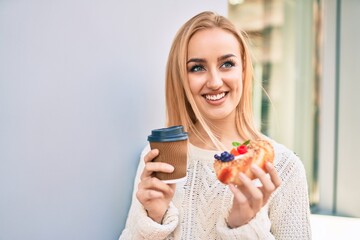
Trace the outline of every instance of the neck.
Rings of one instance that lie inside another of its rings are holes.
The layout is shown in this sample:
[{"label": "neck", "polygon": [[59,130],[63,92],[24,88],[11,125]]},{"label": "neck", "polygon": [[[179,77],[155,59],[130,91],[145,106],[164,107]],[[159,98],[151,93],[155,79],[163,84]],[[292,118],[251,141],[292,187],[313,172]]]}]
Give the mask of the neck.
[{"label": "neck", "polygon": [[[208,121],[208,124],[212,132],[215,136],[222,144],[226,149],[230,149],[232,146],[232,142],[236,141],[239,142],[245,141],[240,136],[237,130],[236,125],[234,119],[230,119],[226,118],[228,119],[214,120]],[[207,149],[215,149],[214,145],[202,125],[199,122],[195,123],[195,127],[198,133],[198,134],[194,133],[190,133],[190,140],[192,144],[199,147]]]}]

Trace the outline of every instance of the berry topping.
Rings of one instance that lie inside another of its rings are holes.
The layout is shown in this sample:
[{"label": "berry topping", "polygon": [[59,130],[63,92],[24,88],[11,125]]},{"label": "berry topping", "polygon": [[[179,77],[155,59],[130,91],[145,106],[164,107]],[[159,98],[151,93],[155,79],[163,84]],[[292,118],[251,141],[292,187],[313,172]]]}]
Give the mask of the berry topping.
[{"label": "berry topping", "polygon": [[[250,142],[250,140],[249,140],[245,141],[245,142],[241,144],[238,142],[233,142],[232,144],[234,147],[232,151],[232,154],[236,155],[235,156],[247,153],[248,149],[247,150],[247,146]],[[237,154],[234,154],[234,152],[237,152]]]},{"label": "berry topping", "polygon": [[230,152],[232,155],[237,156],[239,155],[239,153],[237,149],[236,148],[232,148],[232,150]]},{"label": "berry topping", "polygon": [[241,144],[238,142],[234,142],[232,143],[233,147],[230,152],[230,153],[226,151],[222,152],[219,156],[219,154],[215,154],[214,157],[216,159],[223,162],[228,162],[234,160],[235,156],[236,156],[247,153],[248,150],[247,145],[249,144],[250,140],[249,140]]},{"label": "berry topping", "polygon": [[248,150],[246,145],[242,145],[238,147],[237,146],[237,151],[239,154],[243,154],[247,153]]},{"label": "berry topping", "polygon": [[226,151],[222,152],[220,155],[216,154],[214,155],[215,159],[219,160],[223,162],[228,162],[234,160],[234,155],[233,155]]}]

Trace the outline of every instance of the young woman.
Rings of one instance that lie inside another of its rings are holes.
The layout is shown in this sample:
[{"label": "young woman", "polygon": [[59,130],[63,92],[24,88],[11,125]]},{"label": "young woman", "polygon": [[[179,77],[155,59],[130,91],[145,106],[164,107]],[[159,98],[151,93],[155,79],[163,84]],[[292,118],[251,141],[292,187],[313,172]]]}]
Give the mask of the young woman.
[{"label": "young woman", "polygon": [[[253,120],[252,107],[252,65],[248,49],[243,36],[229,20],[212,12],[204,12],[195,16],[183,25],[176,35],[168,58],[166,84],[167,126],[183,125],[189,134],[189,150],[187,180],[183,183],[176,184],[166,184],[152,176],[152,172],[173,172],[173,166],[163,163],[151,162],[159,153],[158,149],[150,150],[148,145],[143,152],[135,181],[133,198],[125,229],[119,239],[147,239],[151,240],[172,239],[312,239],[309,221],[310,216],[307,185],[303,164],[293,152],[263,135],[256,128]],[[217,179],[213,169],[214,155],[224,149],[232,149],[232,141],[243,142],[249,139],[267,139],[273,146],[275,153],[274,165],[266,164],[270,178],[260,168],[253,165],[251,170],[259,179],[263,186],[257,187],[246,175],[239,175],[240,180],[244,183],[241,187],[223,184]]]}]

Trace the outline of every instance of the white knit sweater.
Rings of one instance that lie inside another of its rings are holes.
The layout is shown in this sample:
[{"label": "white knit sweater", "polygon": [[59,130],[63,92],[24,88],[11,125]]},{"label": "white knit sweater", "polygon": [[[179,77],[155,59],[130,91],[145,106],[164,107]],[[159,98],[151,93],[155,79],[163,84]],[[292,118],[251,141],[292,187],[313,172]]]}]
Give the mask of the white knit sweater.
[{"label": "white knit sweater", "polygon": [[173,240],[181,240],[250,239],[297,239],[311,239],[310,218],[307,183],[303,164],[294,153],[282,145],[273,142],[275,153],[275,166],[282,180],[282,184],[272,195],[268,202],[249,223],[238,228],[228,229],[225,220],[232,203],[233,195],[227,186],[217,181],[213,166],[214,154],[218,152],[201,149],[189,144],[189,153],[187,179],[185,183],[177,184],[175,195],[165,216],[162,225],[155,222],[147,216],[146,212],[135,196],[140,175],[144,167],[143,156],[150,150],[148,145],[142,153],[135,181],[133,198],[125,227],[119,239],[124,240],[134,239],[139,240]]}]

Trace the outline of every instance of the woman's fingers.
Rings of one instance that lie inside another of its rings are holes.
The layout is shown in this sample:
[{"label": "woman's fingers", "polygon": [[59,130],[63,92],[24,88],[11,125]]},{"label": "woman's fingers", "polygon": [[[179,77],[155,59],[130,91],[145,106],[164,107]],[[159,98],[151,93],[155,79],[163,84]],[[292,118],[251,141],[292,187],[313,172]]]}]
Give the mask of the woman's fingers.
[{"label": "woman's fingers", "polygon": [[278,188],[281,184],[282,181],[281,180],[275,168],[272,163],[267,162],[266,164],[266,168],[270,176],[271,180],[275,186],[275,188]]},{"label": "woman's fingers", "polygon": [[174,189],[167,184],[163,182],[157,178],[150,178],[140,182],[139,184],[139,188],[146,189],[150,189],[166,193],[169,192],[170,192]]},{"label": "woman's fingers", "polygon": [[153,172],[161,172],[170,173],[174,171],[174,167],[169,164],[161,162],[156,162],[152,161],[159,155],[158,149],[153,149],[147,153],[144,157],[144,161],[145,165],[142,173],[140,179],[136,196],[140,203],[143,205],[147,212],[148,216],[158,223],[160,223],[169,204],[174,195],[176,184],[167,184],[155,177],[153,177]]},{"label": "woman's fingers", "polygon": [[153,149],[147,153],[144,157],[144,161],[145,163],[150,162],[156,157],[158,156],[159,152],[159,150],[157,149]]},{"label": "woman's fingers", "polygon": [[[275,168],[269,162],[266,166],[269,173],[269,175],[264,172],[260,167],[254,164],[251,166],[251,170],[256,177],[261,181],[263,187],[258,187],[254,185],[253,181],[243,173],[239,173],[239,177],[242,183],[242,185],[238,187],[241,194],[237,193],[237,199],[240,201],[245,201],[244,197],[249,203],[252,207],[257,208],[261,208],[264,203],[266,203],[271,194],[272,194],[281,183],[280,179]],[[232,191],[235,195],[236,191]]]},{"label": "woman's fingers", "polygon": [[255,209],[259,209],[262,207],[263,203],[263,194],[258,187],[257,187],[253,184],[252,180],[243,173],[240,173],[239,175],[241,182],[242,180],[243,185],[242,187],[243,191],[247,192],[249,203],[250,201],[250,206],[251,206]]},{"label": "woman's fingers", "polygon": [[147,153],[144,158],[145,166],[145,167],[141,175],[141,180],[143,180],[147,178],[152,176],[153,172],[161,172],[170,173],[174,171],[174,167],[171,165],[166,163],[158,162],[152,162],[155,157],[158,156],[159,152],[157,149],[154,149]]},{"label": "woman's fingers", "polygon": [[151,176],[152,172],[150,172],[146,171],[146,165],[147,163],[152,161],[157,155],[158,157],[159,151],[158,149],[154,149],[150,151],[144,156],[145,167],[140,177],[141,181],[142,180],[146,178]]},{"label": "woman's fingers", "polygon": [[240,226],[244,224],[253,218],[256,214],[266,203],[271,195],[281,183],[281,180],[278,175],[276,169],[269,162],[266,167],[269,174],[266,174],[261,168],[256,165],[252,165],[251,168],[252,173],[261,181],[263,187],[257,187],[250,178],[243,173],[239,173],[239,178],[241,182],[240,186],[236,186],[232,184],[229,184],[229,188],[234,196],[233,206],[228,217],[228,225],[231,227],[236,227]]},{"label": "woman's fingers", "polygon": [[233,184],[229,184],[229,188],[230,190],[233,194],[235,199],[236,199],[237,203],[241,205],[245,205],[248,204],[248,200],[246,196],[234,185]]},{"label": "woman's fingers", "polygon": [[266,166],[267,170],[269,174],[266,174],[261,168],[256,165],[251,165],[251,170],[257,178],[261,181],[262,185],[262,187],[258,188],[262,191],[264,198],[264,204],[268,200],[270,196],[276,189],[281,183],[281,182],[280,178],[279,178],[276,170],[272,164],[268,162],[267,161]]},{"label": "woman's fingers", "polygon": [[139,191],[137,191],[136,195],[140,202],[145,202],[149,200],[161,198],[163,198],[164,194],[164,193],[154,190],[140,190],[139,188]]},{"label": "woman's fingers", "polygon": [[149,172],[159,172],[170,173],[174,171],[174,167],[171,165],[167,163],[159,162],[149,162],[145,164],[145,170]]},{"label": "woman's fingers", "polygon": [[174,194],[176,186],[175,184],[167,184],[156,178],[149,178],[139,183],[138,188],[137,197],[144,201],[150,200],[158,198],[170,197]]},{"label": "woman's fingers", "polygon": [[166,163],[160,162],[147,162],[145,165],[145,167],[141,177],[141,181],[142,180],[148,177],[151,177],[153,172],[159,172],[170,173],[174,171],[174,167],[171,165]]},{"label": "woman's fingers", "polygon": [[252,165],[251,167],[251,171],[256,175],[261,182],[263,186],[262,185],[261,189],[264,195],[265,199],[267,199],[276,188],[274,184],[269,177],[261,168],[256,165]]}]

